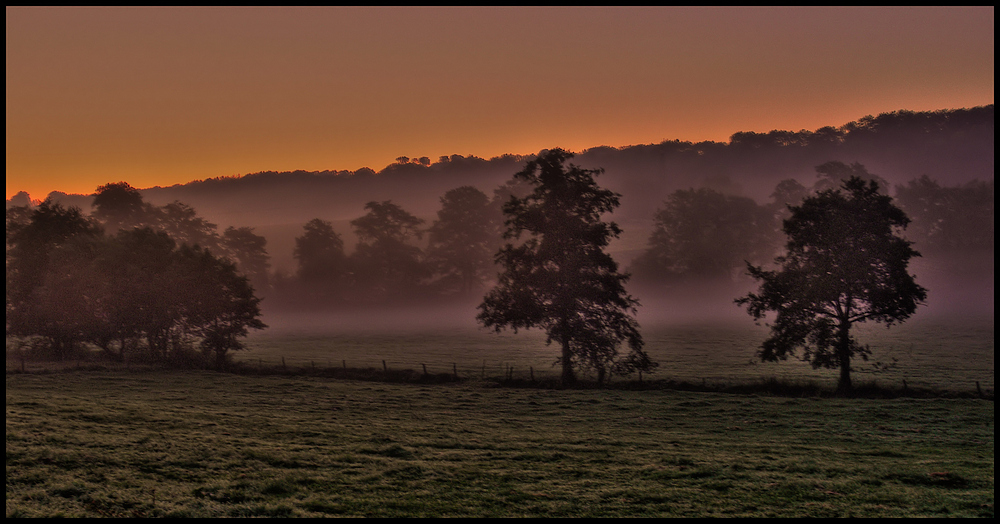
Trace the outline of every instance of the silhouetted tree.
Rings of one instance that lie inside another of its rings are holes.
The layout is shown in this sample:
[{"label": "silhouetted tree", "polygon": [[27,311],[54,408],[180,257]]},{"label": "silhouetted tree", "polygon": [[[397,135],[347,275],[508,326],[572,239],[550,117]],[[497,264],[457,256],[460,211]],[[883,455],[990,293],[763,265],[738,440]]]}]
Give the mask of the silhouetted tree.
[{"label": "silhouetted tree", "polygon": [[[775,187],[775,191],[771,194],[772,206],[776,212],[780,212],[785,216],[788,206],[798,205],[809,193],[809,189],[804,186],[795,179],[787,179],[780,181]],[[787,217],[786,215],[782,220]]]},{"label": "silhouetted tree", "polygon": [[774,236],[773,217],[770,210],[749,198],[726,195],[714,190],[702,188],[676,191],[665,201],[663,207],[655,214],[655,228],[649,240],[647,250],[633,262],[632,271],[644,281],[669,281],[681,278],[714,278],[731,279],[735,270],[743,266],[745,260],[758,261],[774,256],[777,241]]},{"label": "silhouetted tree", "polygon": [[165,335],[173,324],[179,320],[176,289],[178,285],[169,275],[176,243],[166,233],[146,227],[119,231],[116,236],[101,239],[92,258],[83,268],[84,273],[76,278],[97,283],[98,287],[92,292],[93,302],[90,306],[97,321],[91,327],[89,340],[113,355],[111,344],[117,343],[117,359],[124,360],[139,349],[141,340],[145,338],[150,352],[159,351],[155,358],[163,357],[164,344],[157,345],[156,341],[167,340]]},{"label": "silhouetted tree", "polygon": [[24,191],[19,191],[18,193],[11,197],[11,199],[7,201],[7,207],[8,211],[11,207],[20,207],[29,208],[38,203],[39,202],[33,202],[28,193]]},{"label": "silhouetted tree", "polygon": [[22,206],[14,206],[6,208],[6,242],[9,250],[14,235],[22,228],[26,226],[31,222],[32,208],[29,204]]},{"label": "silhouetted tree", "polygon": [[111,353],[113,343],[118,342],[118,357],[125,358],[128,349],[137,348],[143,338],[150,355],[158,360],[184,356],[196,340],[219,363],[224,361],[228,351],[242,347],[238,339],[250,329],[261,329],[259,303],[247,279],[237,273],[235,265],[200,248],[183,245],[180,249],[168,234],[147,227],[121,230],[113,237],[105,236],[98,225],[83,216],[78,208],[66,209],[47,201],[32,211],[30,221],[8,237],[7,292],[7,336],[44,338],[57,357],[67,356],[88,341]]},{"label": "silhouetted tree", "polygon": [[185,274],[177,265],[177,242],[165,232],[145,227],[119,233],[107,260],[103,262],[106,268],[118,268],[107,280],[114,294],[110,300],[115,308],[115,317],[120,323],[123,351],[129,337],[137,335],[145,339],[151,358],[163,360],[170,357],[172,350],[176,356],[183,349],[178,338],[183,330],[183,315],[181,302],[194,275]]},{"label": "silhouetted tree", "polygon": [[429,230],[429,243],[426,251],[428,261],[440,276],[443,284],[448,288],[464,294],[478,288],[493,269],[493,256],[500,233],[498,221],[494,218],[488,197],[482,192],[472,186],[464,186],[448,191],[441,199],[442,206],[438,213],[438,219]]},{"label": "silhouetted tree", "polygon": [[[49,285],[52,281],[48,274],[53,268],[54,254],[63,246],[78,238],[92,238],[100,235],[100,228],[82,214],[79,208],[65,208],[47,199],[31,211],[29,221],[18,225],[14,231],[8,231],[7,240],[8,245],[6,271],[6,327],[8,335],[23,337],[30,336],[40,336],[48,339],[50,348],[60,357],[65,357],[85,338],[80,328],[80,321],[74,309],[80,305],[59,296]],[[60,270],[68,266],[58,263]]]},{"label": "silhouetted tree", "polygon": [[118,182],[103,185],[97,188],[92,205],[92,217],[103,224],[107,233],[112,235],[123,229],[130,229],[148,224],[151,218],[151,206],[145,203],[139,191],[125,182]]},{"label": "silhouetted tree", "polygon": [[216,225],[199,216],[194,208],[182,202],[176,201],[161,207],[158,211],[154,228],[165,232],[179,244],[198,245],[217,254],[222,254],[219,237]]},{"label": "silhouetted tree", "polygon": [[771,271],[748,264],[749,274],[761,283],[759,291],[735,300],[758,321],[771,312],[777,313],[769,337],[762,345],[758,356],[764,361],[784,360],[802,347],[802,359],[817,367],[840,368],[839,391],[851,389],[851,358],[867,359],[869,348],[858,343],[851,334],[852,326],[869,320],[890,326],[909,318],[926,298],[926,290],[917,284],[908,272],[909,259],[919,255],[899,233],[910,222],[904,212],[894,205],[891,198],[881,193],[878,183],[853,176],[842,184],[842,190],[823,190],[792,209],[792,215],[783,225],[788,238],[786,254],[775,259],[780,269]]},{"label": "silhouetted tree", "polygon": [[904,185],[896,186],[896,199],[913,221],[908,231],[910,237],[921,250],[930,254],[947,254],[967,256],[970,251],[980,251],[993,254],[995,231],[994,222],[994,181],[985,182],[975,181],[957,187],[944,187],[925,175]]},{"label": "silhouetted tree", "polygon": [[100,299],[100,281],[92,279],[88,271],[90,259],[99,241],[97,236],[78,235],[57,246],[52,250],[40,284],[32,291],[29,302],[8,320],[15,320],[18,327],[13,334],[24,336],[38,336],[43,338],[55,357],[62,359],[69,356],[86,342],[90,341],[95,331],[101,324],[95,314],[95,307]]},{"label": "silhouetted tree", "polygon": [[347,258],[341,236],[335,232],[330,222],[316,218],[308,222],[304,227],[304,234],[296,238],[293,254],[298,263],[298,271],[297,275],[300,281],[315,291],[328,296],[347,271]]},{"label": "silhouetted tree", "polygon": [[235,263],[239,272],[248,278],[255,289],[261,292],[269,288],[268,275],[270,267],[269,257],[266,247],[267,241],[265,237],[255,234],[253,228],[247,227],[236,228],[231,226],[224,231],[221,240],[221,244],[226,258]]},{"label": "silhouetted tree", "polygon": [[226,365],[230,351],[246,349],[240,339],[247,336],[249,329],[263,329],[267,327],[260,319],[260,299],[256,297],[247,277],[239,274],[235,265],[224,258],[217,257],[197,246],[183,245],[178,251],[175,258],[178,269],[174,274],[184,275],[179,291],[184,330],[200,339],[200,346],[207,356],[213,356],[216,368],[221,369]]},{"label": "silhouetted tree", "polygon": [[350,222],[359,240],[355,253],[351,256],[351,264],[359,291],[370,300],[376,300],[403,296],[413,292],[422,280],[429,276],[429,272],[423,262],[421,248],[408,243],[423,236],[419,227],[424,221],[412,215],[390,201],[377,202],[373,201],[366,204],[367,214]]},{"label": "silhouetted tree", "polygon": [[[619,195],[599,187],[593,179],[602,170],[585,170],[571,164],[564,165],[573,155],[558,148],[542,153],[514,177],[533,185],[534,191],[524,199],[513,198],[503,206],[507,217],[505,238],[520,241],[518,245],[508,244],[495,256],[503,268],[498,284],[484,297],[477,320],[496,331],[537,327],[546,330],[548,343],[555,341],[561,345],[562,381],[568,385],[576,381],[575,367],[595,369],[601,382],[608,371],[624,374],[638,370],[651,370],[655,365],[642,350],[643,342],[634,316],[638,302],[626,293],[624,286],[628,276],[618,272],[617,262],[603,250],[622,232],[615,223],[601,221],[601,215],[614,210],[619,204]],[[625,341],[631,352],[622,358],[617,348]]]}]

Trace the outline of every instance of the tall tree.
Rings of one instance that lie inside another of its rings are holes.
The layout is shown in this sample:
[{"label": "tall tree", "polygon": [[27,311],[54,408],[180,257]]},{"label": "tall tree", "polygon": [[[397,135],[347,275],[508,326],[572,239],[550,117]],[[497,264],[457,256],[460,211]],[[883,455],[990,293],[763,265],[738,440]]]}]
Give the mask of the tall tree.
[{"label": "tall tree", "polygon": [[[52,282],[49,273],[53,266],[54,256],[61,247],[78,238],[97,238],[100,234],[100,227],[83,215],[80,209],[75,207],[66,208],[47,199],[31,211],[29,220],[25,223],[20,223],[7,234],[6,294],[6,325],[8,334],[16,336],[39,335],[48,338],[50,347],[60,356],[65,356],[83,337],[77,326],[66,328],[72,306],[62,299],[45,284]],[[60,262],[69,258],[54,257]],[[45,300],[41,300],[41,294],[45,295]]]},{"label": "tall tree", "polygon": [[268,274],[270,267],[269,257],[266,247],[267,242],[265,237],[255,234],[251,227],[242,227],[236,228],[231,226],[226,229],[221,238],[222,246],[225,256],[235,263],[240,273],[247,277],[256,290],[263,291],[269,287]]},{"label": "tall tree", "polygon": [[780,269],[771,271],[748,264],[749,274],[761,283],[759,291],[735,300],[759,321],[772,312],[776,313],[769,338],[762,344],[759,356],[763,361],[785,360],[802,348],[802,358],[814,367],[840,368],[838,389],[843,391],[851,389],[851,360],[855,357],[867,359],[869,348],[858,343],[850,332],[853,325],[871,320],[889,326],[908,319],[926,298],[926,290],[917,284],[907,270],[910,259],[919,255],[899,233],[909,222],[909,218],[880,190],[879,183],[852,176],[837,190],[824,190],[791,208],[792,216],[783,223],[788,238],[785,255],[775,258]]},{"label": "tall tree", "polygon": [[422,235],[420,227],[424,222],[390,201],[366,203],[367,214],[351,222],[359,241],[355,252],[352,256],[352,266],[358,289],[369,300],[379,300],[393,297],[398,298],[412,293],[429,274],[422,260],[423,251],[411,243],[412,239],[419,239]]},{"label": "tall tree", "polygon": [[304,234],[296,238],[293,254],[298,263],[298,279],[315,293],[328,296],[335,285],[347,271],[347,257],[344,251],[344,244],[342,238],[334,229],[330,222],[316,218],[309,221],[304,227]]},{"label": "tall tree", "polygon": [[[562,380],[566,385],[576,381],[575,367],[595,369],[601,382],[608,371],[624,374],[637,370],[651,370],[655,365],[642,350],[643,342],[634,316],[638,303],[623,287],[629,276],[618,272],[618,264],[604,250],[622,231],[614,222],[602,222],[601,215],[612,211],[619,206],[619,195],[599,187],[593,178],[603,171],[582,169],[566,162],[574,155],[559,148],[542,153],[514,177],[533,185],[533,192],[524,198],[512,197],[504,206],[506,230],[504,237],[519,244],[508,243],[495,257],[503,268],[498,284],[484,297],[477,320],[498,332],[508,327],[514,330],[538,327],[546,331],[548,344],[554,341],[561,345]],[[624,341],[630,347],[630,353],[622,358],[618,349]]]},{"label": "tall tree", "polygon": [[494,218],[488,197],[482,192],[472,186],[464,186],[448,191],[441,199],[442,208],[438,211],[438,218],[429,230],[429,243],[426,251],[428,260],[440,276],[442,284],[450,290],[466,294],[478,288],[493,269],[493,257],[496,241],[500,235],[498,223]]}]

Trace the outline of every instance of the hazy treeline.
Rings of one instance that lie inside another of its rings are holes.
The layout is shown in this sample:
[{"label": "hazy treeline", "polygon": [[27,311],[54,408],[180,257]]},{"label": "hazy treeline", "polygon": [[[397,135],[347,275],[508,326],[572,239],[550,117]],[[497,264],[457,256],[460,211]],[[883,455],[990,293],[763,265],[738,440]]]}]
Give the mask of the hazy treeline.
[{"label": "hazy treeline", "polygon": [[[631,269],[637,282],[650,285],[709,279],[736,280],[745,274],[746,263],[767,264],[780,251],[785,240],[781,225],[789,215],[788,206],[798,205],[804,197],[828,189],[837,189],[842,181],[852,176],[877,181],[885,194],[890,192],[890,184],[861,165],[832,161],[816,166],[816,181],[808,188],[794,179],[783,180],[775,186],[769,201],[758,203],[752,198],[730,195],[708,188],[677,190],[668,197],[654,216],[654,228],[645,251],[632,262]],[[975,181],[957,186],[944,186],[925,175],[906,184],[895,186],[895,199],[912,221],[904,234],[925,257],[992,257],[994,241],[994,181]]]},{"label": "hazy treeline", "polygon": [[[429,223],[390,200],[367,202],[364,214],[348,222],[356,245],[345,244],[345,232],[321,216],[302,224],[294,240],[295,272],[271,271],[267,240],[249,227],[228,227],[223,231],[197,214],[193,208],[178,201],[159,207],[145,202],[139,192],[124,182],[99,187],[88,219],[101,226],[107,238],[126,243],[134,228],[146,228],[176,245],[195,246],[227,262],[251,284],[256,296],[264,297],[269,308],[296,310],[320,307],[351,307],[406,303],[428,303],[454,299],[473,303],[498,274],[493,258],[504,242],[502,205],[513,195],[523,196],[529,189],[511,180],[487,194],[472,186],[459,186],[440,195],[436,219]],[[676,292],[678,284],[733,283],[746,282],[746,262],[768,264],[783,247],[782,221],[788,217],[788,207],[817,191],[836,187],[851,175],[877,181],[888,192],[891,185],[862,165],[830,161],[817,166],[814,183],[808,187],[793,179],[782,180],[772,188],[770,199],[763,202],[705,187],[675,190],[651,217],[654,225],[644,249],[634,259],[621,261],[632,275],[631,287],[640,290],[645,299]],[[897,202],[913,221],[905,234],[927,258],[993,257],[993,180],[946,186],[924,176],[894,187]],[[12,238],[37,210],[25,205],[8,209],[8,247]]]},{"label": "hazy treeline", "polygon": [[[585,168],[603,168],[602,185],[623,195],[622,206],[616,213],[616,220],[623,224],[648,219],[671,193],[679,189],[704,187],[765,202],[776,183],[792,177],[809,186],[816,166],[831,160],[862,164],[894,185],[925,175],[948,186],[994,177],[994,105],[963,109],[920,112],[900,111],[865,117],[836,127],[828,126],[813,130],[733,133],[728,142],[668,140],[659,143],[617,147],[600,146],[577,152],[574,162]],[[266,172],[211,178],[173,186],[142,189],[146,201],[162,206],[175,200],[187,203],[212,222],[229,225],[248,225],[256,228],[276,224],[301,224],[319,215],[328,220],[350,220],[363,214],[366,202],[391,200],[420,218],[434,215],[441,194],[456,187],[471,185],[488,194],[518,171],[530,156],[504,155],[488,159],[456,154],[436,158],[403,156],[381,169],[362,168],[354,170]],[[90,196],[54,193],[50,196],[67,206],[90,207]]]},{"label": "hazy treeline", "polygon": [[246,275],[259,275],[266,284],[267,258],[263,240],[248,230],[230,228],[220,235],[190,207],[177,203],[159,208],[143,203],[138,191],[122,182],[99,187],[90,217],[77,208],[66,208],[48,199],[35,207],[16,207],[6,210],[6,335],[18,337],[21,347],[62,360],[90,343],[120,361],[168,361],[174,363],[224,365],[231,350],[239,350],[249,329],[262,329],[260,301]]},{"label": "hazy treeline", "polygon": [[[7,202],[8,333],[11,329],[11,290],[24,302],[30,291],[11,284],[12,260],[17,263],[18,243],[37,211],[71,213],[73,203],[91,214],[77,213],[95,229],[88,236],[109,245],[166,238],[159,256],[197,249],[246,278],[252,299],[263,298],[264,307],[294,310],[316,307],[348,307],[461,299],[465,304],[476,301],[498,273],[492,259],[503,242],[502,203],[528,191],[510,180],[533,156],[507,155],[488,160],[454,155],[437,159],[402,157],[381,171],[264,173],[207,180],[179,186],[138,191],[125,183],[103,185],[92,197],[55,195],[43,207],[22,193]],[[993,225],[993,105],[965,110],[889,113],[814,131],[733,134],[730,143],[666,141],[660,144],[586,150],[573,159],[582,167],[605,167],[604,186],[622,194],[622,206],[612,218],[642,240],[614,253],[633,276],[629,284],[644,300],[674,294],[679,283],[738,282],[745,278],[745,261],[765,265],[782,249],[781,225],[788,208],[813,191],[835,187],[851,174],[877,180],[912,220],[905,234],[926,259],[956,261],[981,260],[992,289]],[[150,346],[149,330],[133,329],[113,345],[121,350],[143,335]],[[269,223],[295,218],[281,227],[288,241],[261,232]],[[212,217],[246,218],[220,229]],[[47,255],[72,251],[47,240]],[[186,195],[196,202],[174,200],[162,203],[165,195]],[[290,269],[275,269],[274,258],[293,261]],[[73,262],[67,253],[65,262],[99,272],[96,265]],[[41,291],[44,278],[37,275],[28,288]],[[107,346],[109,337],[91,336],[95,344]],[[175,331],[197,331],[176,321]],[[58,279],[50,275],[49,289],[58,289]],[[135,227],[148,230],[142,240],[136,237]],[[945,263],[943,272],[959,273]]]},{"label": "hazy treeline", "polygon": [[463,186],[447,191],[441,198],[436,220],[429,224],[391,201],[371,201],[364,206],[367,213],[349,222],[357,243],[351,250],[331,222],[318,218],[310,220],[295,239],[294,256],[298,266],[295,274],[276,278],[270,294],[274,306],[294,309],[322,306],[359,306],[438,301],[452,299],[470,301],[479,298],[486,284],[495,277],[494,256],[503,243],[501,205],[512,195],[527,192],[526,188],[513,181],[497,188],[491,197],[472,186]]},{"label": "hazy treeline", "polygon": [[[674,292],[679,284],[736,284],[748,282],[746,262],[767,266],[784,247],[783,220],[789,217],[788,207],[821,190],[837,188],[852,175],[877,182],[885,193],[892,193],[912,221],[905,235],[925,257],[937,260],[993,257],[993,181],[976,181],[948,187],[925,176],[894,187],[862,165],[830,161],[816,167],[814,183],[807,187],[794,179],[781,180],[772,189],[770,199],[764,202],[707,188],[675,190],[652,216],[654,226],[642,251],[634,259],[621,261],[632,275],[631,287],[648,299]],[[428,303],[449,299],[475,302],[496,278],[495,254],[506,241],[502,237],[504,216],[499,208],[513,195],[523,196],[528,189],[511,181],[494,189],[490,196],[471,186],[460,186],[441,195],[435,220],[428,223],[392,201],[371,201],[365,205],[366,213],[348,222],[357,244],[349,247],[343,240],[346,231],[338,230],[332,222],[318,217],[304,224],[295,240],[294,255],[297,265],[294,274],[275,275],[267,294],[272,307],[296,309],[324,306],[380,305],[390,303]]]}]

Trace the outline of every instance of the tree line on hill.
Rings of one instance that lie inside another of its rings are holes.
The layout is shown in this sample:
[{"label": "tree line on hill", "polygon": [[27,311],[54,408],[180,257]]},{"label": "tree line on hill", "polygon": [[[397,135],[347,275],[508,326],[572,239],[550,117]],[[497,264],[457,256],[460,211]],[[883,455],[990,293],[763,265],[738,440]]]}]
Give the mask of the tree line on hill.
[{"label": "tree line on hill", "polygon": [[[623,224],[646,220],[675,190],[704,187],[766,201],[770,190],[783,179],[797,178],[806,185],[814,167],[830,160],[861,163],[895,185],[925,174],[947,186],[993,178],[994,162],[994,105],[963,109],[932,111],[896,111],[865,117],[837,126],[827,126],[814,130],[754,132],[736,132],[726,142],[667,140],[657,143],[617,147],[597,146],[578,152],[574,161],[584,168],[604,168],[602,184],[624,196],[615,218]],[[145,199],[160,206],[177,200],[192,206],[214,223],[261,227],[276,224],[303,223],[318,216],[328,220],[347,220],[359,216],[365,202],[390,200],[419,217],[433,216],[440,195],[453,188],[470,184],[487,193],[507,180],[533,156],[508,154],[487,159],[469,155],[452,155],[433,158],[403,156],[381,169],[263,172],[212,178],[177,185],[142,189]],[[67,206],[90,207],[90,196],[54,192],[49,196]]]},{"label": "tree line on hill", "polygon": [[[266,239],[247,227],[229,227],[222,231],[180,201],[157,207],[144,201],[138,190],[123,182],[98,187],[90,214],[49,201],[33,206],[15,206],[7,210],[7,335],[37,338],[56,356],[66,356],[82,344],[92,344],[121,359],[137,356],[166,360],[189,358],[200,351],[221,366],[249,329],[261,329],[261,298],[274,308],[355,307],[454,299],[474,300],[497,278],[496,255],[505,242],[502,206],[513,198],[524,198],[532,188],[513,178],[488,195],[471,186],[460,186],[442,195],[436,220],[429,225],[390,200],[367,202],[364,215],[349,222],[358,242],[350,252],[331,222],[318,217],[307,222],[295,242],[296,273],[289,275],[271,273]],[[746,263],[764,265],[782,251],[782,225],[792,207],[811,194],[834,188],[850,177],[876,181],[884,193],[889,184],[860,165],[833,161],[817,166],[815,183],[808,188],[792,178],[778,183],[767,203],[706,188],[677,190],[670,195],[653,217],[655,226],[644,251],[627,265],[634,286],[645,288],[647,295],[666,294],[679,282],[746,279]],[[993,256],[993,180],[946,187],[924,175],[894,189],[896,201],[912,220],[906,236],[924,256]]]},{"label": "tree line on hill", "polygon": [[[222,365],[249,330],[262,328],[261,308],[361,307],[458,299],[471,302],[499,278],[498,255],[505,242],[504,204],[529,196],[533,189],[509,174],[539,159],[540,155],[506,155],[489,160],[453,155],[437,159],[401,157],[381,171],[268,173],[215,179],[143,193],[123,182],[103,186],[80,202],[90,214],[52,199],[33,204],[24,193],[7,202],[7,334],[62,358],[89,343],[120,359],[197,360]],[[747,282],[747,262],[760,269],[785,250],[782,226],[803,199],[837,187],[850,177],[875,182],[885,194],[894,189],[895,201],[911,220],[905,235],[927,259],[993,258],[993,105],[965,110],[926,112],[898,111],[814,131],[733,134],[729,143],[672,141],[624,148],[595,147],[577,156],[582,166],[608,165],[610,187],[630,203],[618,212],[654,224],[645,247],[633,260],[622,260],[632,277],[628,286],[647,297],[668,296],[679,282]],[[298,191],[319,181],[336,182],[336,192],[308,190],[318,207],[302,204],[298,214],[311,213],[294,242],[295,273],[272,272],[267,240],[249,227],[219,228],[184,202],[153,205],[144,196],[177,189],[210,196],[198,207],[232,201],[254,213],[300,199]],[[825,161],[831,158],[872,159],[880,172],[890,165],[897,183],[902,172],[926,174],[895,186],[857,162]],[[429,224],[411,213],[416,196],[438,201],[437,219]],[[347,246],[333,222],[365,202],[364,209],[348,223],[357,245]],[[774,189],[766,199],[747,197],[741,182]],[[943,184],[936,177],[949,170],[967,173],[959,183]],[[235,189],[261,194],[254,206],[230,195]],[[802,165],[817,166],[814,183],[802,185]],[[373,194],[372,180],[379,180],[377,197],[358,200],[358,194]],[[491,196],[481,190],[484,181],[495,184]],[[792,171],[797,178],[777,178]]]}]

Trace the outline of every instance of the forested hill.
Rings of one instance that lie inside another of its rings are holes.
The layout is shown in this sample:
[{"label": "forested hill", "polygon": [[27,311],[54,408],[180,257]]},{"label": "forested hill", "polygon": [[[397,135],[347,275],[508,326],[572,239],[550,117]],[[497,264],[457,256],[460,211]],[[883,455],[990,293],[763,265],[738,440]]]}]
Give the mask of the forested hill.
[{"label": "forested hill", "polygon": [[[811,131],[736,132],[728,143],[671,141],[615,148],[601,145],[578,153],[573,162],[583,167],[606,169],[599,183],[622,194],[622,206],[614,218],[623,223],[648,220],[673,190],[704,187],[765,202],[779,180],[794,178],[808,186],[816,179],[815,167],[830,160],[864,164],[869,171],[898,186],[923,175],[952,186],[974,180],[991,180],[994,175],[994,105],[971,108],[927,112],[899,111],[864,117],[837,127],[830,126]],[[190,205],[202,216],[222,226],[304,223],[315,217],[340,221],[362,215],[365,202],[391,200],[418,215],[433,216],[445,191],[464,185],[472,185],[489,194],[519,170],[528,157],[513,154],[489,159],[457,155],[436,159],[402,157],[382,170],[265,172],[196,181],[181,185],[143,189],[141,194],[150,203],[161,205],[178,200]],[[91,197],[53,193],[55,200],[89,210]]]}]

